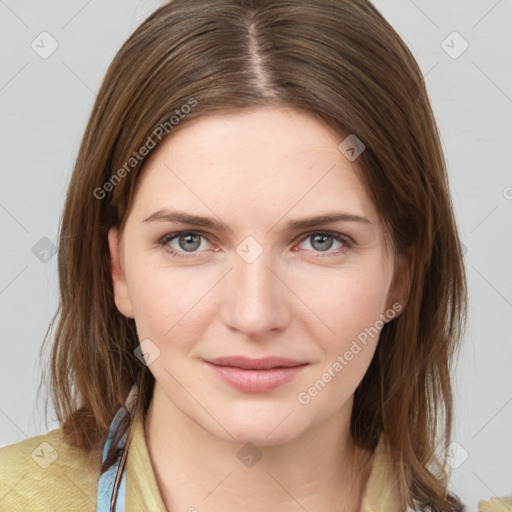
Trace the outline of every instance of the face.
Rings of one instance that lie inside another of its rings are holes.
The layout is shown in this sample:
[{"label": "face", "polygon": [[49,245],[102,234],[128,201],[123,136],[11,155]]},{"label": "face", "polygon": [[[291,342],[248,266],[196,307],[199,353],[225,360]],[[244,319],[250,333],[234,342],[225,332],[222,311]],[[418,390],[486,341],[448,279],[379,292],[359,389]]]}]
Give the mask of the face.
[{"label": "face", "polygon": [[[350,416],[353,394],[371,362],[384,321],[399,315],[404,285],[395,278],[395,258],[386,249],[377,211],[356,174],[357,160],[349,161],[337,148],[344,138],[311,115],[292,109],[267,107],[241,113],[206,116],[190,121],[162,143],[147,161],[122,235],[114,228],[108,232],[116,306],[122,314],[135,320],[141,345],[156,381],[153,399],[172,414],[187,418],[211,434],[230,441],[267,444],[288,442],[327,422],[340,424]],[[308,220],[323,216],[338,216],[334,219]]]}]

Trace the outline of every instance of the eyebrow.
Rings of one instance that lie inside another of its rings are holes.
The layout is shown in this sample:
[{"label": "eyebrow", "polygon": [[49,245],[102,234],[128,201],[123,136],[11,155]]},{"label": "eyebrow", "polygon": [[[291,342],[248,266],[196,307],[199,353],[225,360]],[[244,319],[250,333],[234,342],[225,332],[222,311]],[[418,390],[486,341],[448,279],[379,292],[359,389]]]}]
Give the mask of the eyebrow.
[{"label": "eyebrow", "polygon": [[[185,212],[162,209],[157,211],[144,220],[143,222],[151,222],[155,221],[170,222],[175,222],[207,228],[222,232],[231,231],[224,222],[214,218],[188,214]],[[337,222],[357,222],[370,225],[372,224],[367,218],[354,214],[339,212],[332,212],[312,217],[292,220],[288,222],[287,229],[291,231],[314,227]]]}]

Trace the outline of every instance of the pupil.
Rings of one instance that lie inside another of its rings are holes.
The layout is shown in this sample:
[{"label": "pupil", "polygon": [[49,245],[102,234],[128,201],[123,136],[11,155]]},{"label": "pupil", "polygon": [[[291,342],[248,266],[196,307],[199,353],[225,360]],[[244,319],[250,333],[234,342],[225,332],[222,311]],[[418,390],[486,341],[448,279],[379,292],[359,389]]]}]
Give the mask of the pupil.
[{"label": "pupil", "polygon": [[[185,234],[187,235],[182,235],[180,238],[180,247],[185,250],[188,251],[192,251],[198,248],[200,244],[199,236],[198,235],[190,234]],[[188,242],[183,245],[181,242],[186,239],[187,241]],[[192,244],[188,243],[192,238]],[[195,237],[196,241],[194,242],[193,240]]]},{"label": "pupil", "polygon": [[[328,249],[332,246],[333,240],[332,242],[332,237],[327,235],[317,235],[313,237],[313,242],[312,246],[316,248],[314,244],[319,240],[320,240],[320,245],[319,250],[324,250]],[[327,246],[323,245],[321,244],[325,244],[326,239],[330,239],[331,243],[326,245],[329,245]]]}]

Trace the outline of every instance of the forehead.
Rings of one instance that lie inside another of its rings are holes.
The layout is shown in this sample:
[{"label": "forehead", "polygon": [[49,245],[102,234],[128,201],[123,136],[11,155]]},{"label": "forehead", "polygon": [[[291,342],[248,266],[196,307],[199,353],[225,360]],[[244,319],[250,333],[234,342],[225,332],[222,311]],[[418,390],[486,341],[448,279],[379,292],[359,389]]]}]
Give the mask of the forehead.
[{"label": "forehead", "polygon": [[140,217],[149,215],[159,208],[187,209],[206,215],[243,216],[244,219],[276,220],[292,211],[296,214],[300,212],[316,213],[326,210],[345,210],[349,213],[367,217],[373,222],[377,220],[376,211],[357,174],[356,162],[349,161],[338,148],[344,137],[311,114],[293,109],[279,107],[264,107],[247,111],[203,116],[190,121],[163,141],[150,156],[139,179],[134,209]]}]

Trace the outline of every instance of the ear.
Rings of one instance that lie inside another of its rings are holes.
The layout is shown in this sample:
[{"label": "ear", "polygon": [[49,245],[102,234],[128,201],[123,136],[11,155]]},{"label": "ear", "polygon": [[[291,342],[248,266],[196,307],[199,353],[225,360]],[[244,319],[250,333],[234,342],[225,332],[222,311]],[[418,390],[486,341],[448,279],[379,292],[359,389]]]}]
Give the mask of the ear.
[{"label": "ear", "polygon": [[411,274],[413,266],[413,254],[411,249],[406,252],[397,256],[396,255],[393,279],[389,289],[387,305],[388,310],[391,309],[397,313],[397,317],[404,309],[408,301],[411,282]]},{"label": "ear", "polygon": [[122,250],[118,229],[114,227],[108,231],[108,241],[110,253],[111,273],[114,295],[115,303],[119,311],[125,316],[129,318],[134,318],[133,309],[123,268],[122,259]]}]

